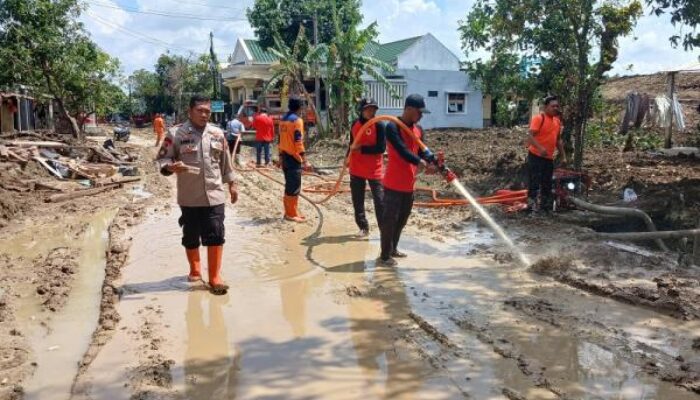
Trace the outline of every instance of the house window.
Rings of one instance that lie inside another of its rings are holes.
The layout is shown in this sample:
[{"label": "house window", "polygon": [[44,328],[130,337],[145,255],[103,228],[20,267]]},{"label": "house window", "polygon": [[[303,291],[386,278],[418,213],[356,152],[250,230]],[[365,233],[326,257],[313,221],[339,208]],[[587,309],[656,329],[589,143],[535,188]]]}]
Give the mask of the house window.
[{"label": "house window", "polygon": [[466,113],[466,93],[447,93],[447,114],[462,114]]},{"label": "house window", "polygon": [[[370,81],[365,83],[365,96],[373,98],[377,101],[379,108],[384,109],[402,109],[405,96],[406,96],[406,82],[390,82],[391,90],[390,90],[381,83],[376,81]],[[392,96],[392,90],[394,95],[398,96],[396,97]]]},{"label": "house window", "polygon": [[428,91],[428,97],[438,97],[438,91]]}]

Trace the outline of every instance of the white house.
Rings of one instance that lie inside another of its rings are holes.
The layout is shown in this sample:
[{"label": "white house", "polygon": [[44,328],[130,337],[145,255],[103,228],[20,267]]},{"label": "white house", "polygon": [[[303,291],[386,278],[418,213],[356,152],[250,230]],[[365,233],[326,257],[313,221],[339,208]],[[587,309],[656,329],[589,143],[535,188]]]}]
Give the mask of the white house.
[{"label": "white house", "polygon": [[[395,69],[391,72],[383,71],[383,75],[390,81],[392,90],[388,89],[368,75],[364,76],[366,95],[375,98],[380,105],[380,114],[399,115],[403,107],[403,100],[408,94],[417,93],[425,96],[427,108],[432,112],[423,116],[422,124],[426,129],[439,128],[482,128],[484,119],[482,104],[483,99],[482,92],[473,85],[468,75],[460,69],[460,60],[430,33],[425,35],[383,44],[373,43],[365,50],[368,54],[385,62]],[[231,91],[232,102],[239,104],[244,100],[252,100],[257,99],[266,80],[270,78],[269,66],[275,61],[275,57],[270,53],[262,49],[255,40],[239,39],[234,52],[230,59],[231,63],[222,73],[225,84]],[[271,111],[280,105],[279,99],[274,93],[266,100]],[[399,97],[392,97],[392,91]],[[309,90],[314,87],[310,83]]]}]

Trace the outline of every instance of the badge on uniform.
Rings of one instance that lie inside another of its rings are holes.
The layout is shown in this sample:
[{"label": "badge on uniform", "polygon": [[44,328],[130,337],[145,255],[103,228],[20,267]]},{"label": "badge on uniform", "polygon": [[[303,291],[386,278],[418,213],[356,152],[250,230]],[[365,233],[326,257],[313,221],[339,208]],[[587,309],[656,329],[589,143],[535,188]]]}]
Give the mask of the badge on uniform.
[{"label": "badge on uniform", "polygon": [[187,144],[183,146],[181,146],[181,153],[183,154],[196,153],[198,150],[198,146],[195,144]]}]

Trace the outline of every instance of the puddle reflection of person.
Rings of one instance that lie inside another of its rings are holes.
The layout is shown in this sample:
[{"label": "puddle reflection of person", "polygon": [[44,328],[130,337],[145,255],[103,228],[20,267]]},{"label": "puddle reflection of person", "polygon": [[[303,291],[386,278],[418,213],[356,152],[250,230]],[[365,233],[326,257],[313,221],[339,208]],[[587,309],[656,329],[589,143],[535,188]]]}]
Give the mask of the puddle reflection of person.
[{"label": "puddle reflection of person", "polygon": [[[186,323],[188,336],[185,363],[186,399],[232,399],[236,397],[236,391],[240,359],[240,352],[236,349],[233,355],[231,351],[222,308],[229,300],[229,296],[211,296],[205,291],[196,290],[189,293],[186,315]],[[209,303],[208,322],[206,324],[202,304],[207,299]]]},{"label": "puddle reflection of person", "polygon": [[396,332],[390,331],[390,326],[398,323],[405,318],[411,310],[404,286],[399,279],[396,270],[383,268],[375,271],[369,282],[371,292],[359,297],[351,298],[348,307],[350,319],[351,336],[359,366],[363,369],[369,394],[375,395],[381,398],[415,398],[416,392],[422,385],[422,373],[423,367],[420,360],[410,354],[401,354],[400,344],[396,339]]},{"label": "puddle reflection of person", "polygon": [[307,279],[292,279],[290,280],[284,280],[280,281],[280,293],[282,304],[282,312],[284,317],[291,326],[294,336],[298,338],[304,336],[306,332],[306,301],[309,291]]}]

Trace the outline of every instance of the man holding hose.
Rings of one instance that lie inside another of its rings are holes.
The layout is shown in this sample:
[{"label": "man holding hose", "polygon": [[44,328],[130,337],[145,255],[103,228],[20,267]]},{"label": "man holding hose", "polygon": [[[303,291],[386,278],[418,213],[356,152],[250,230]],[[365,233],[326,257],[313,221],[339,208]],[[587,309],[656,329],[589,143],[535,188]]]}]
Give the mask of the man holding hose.
[{"label": "man holding hose", "polygon": [[381,252],[379,263],[386,266],[394,266],[398,263],[394,258],[403,258],[407,256],[397,249],[402,231],[406,225],[412,210],[415,183],[419,167],[424,168],[435,161],[434,155],[428,151],[423,151],[415,138],[422,139],[423,135],[423,130],[418,124],[424,113],[430,113],[425,108],[425,102],[422,96],[417,94],[412,94],[406,98],[403,113],[399,118],[413,133],[408,133],[399,128],[396,124],[391,122],[386,125],[386,138],[388,142],[388,162],[383,182],[384,190],[383,212],[380,225],[381,235]]},{"label": "man holding hose", "polygon": [[381,181],[383,172],[383,155],[386,149],[385,132],[385,125],[373,124],[361,133],[360,128],[368,121],[375,117],[378,106],[374,99],[364,98],[359,105],[359,117],[353,124],[351,129],[350,158],[349,163],[350,185],[356,224],[360,230],[359,237],[369,237],[369,224],[365,212],[365,197],[366,185],[369,184],[371,190],[378,224],[380,223],[383,210],[383,189]]},{"label": "man holding hose", "polygon": [[[551,211],[553,206],[552,189],[552,181],[554,166],[554,152],[558,149],[562,164],[566,164],[567,160],[561,135],[563,125],[559,117],[559,103],[556,96],[549,96],[544,99],[544,112],[533,117],[531,121],[527,141],[529,145],[528,160],[529,181],[528,192],[528,209],[532,212],[539,210],[546,212]],[[539,208],[537,203],[539,196]]]}]

